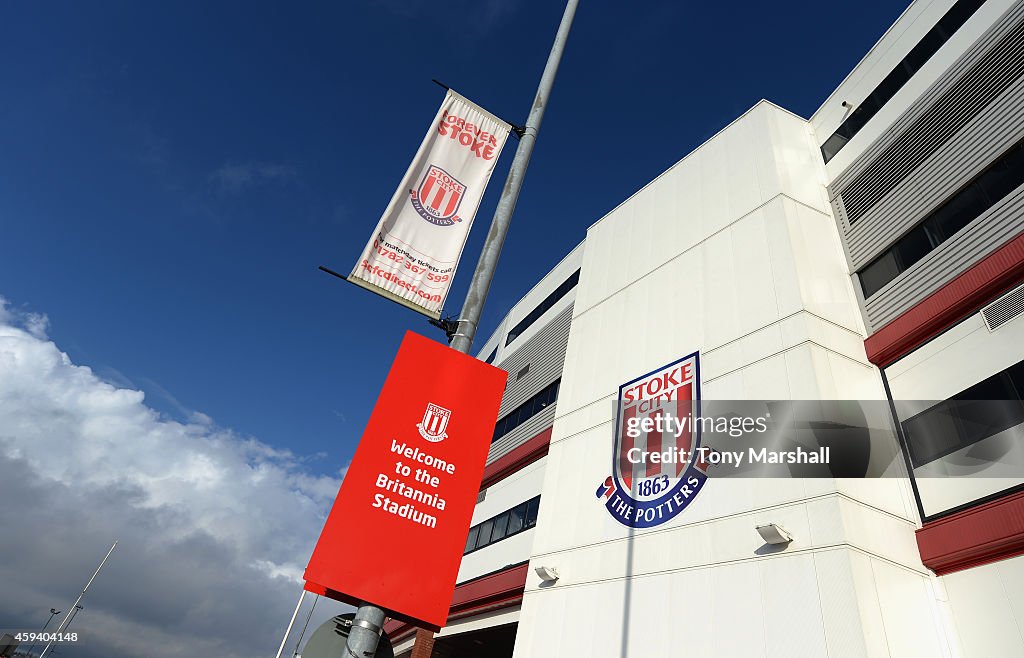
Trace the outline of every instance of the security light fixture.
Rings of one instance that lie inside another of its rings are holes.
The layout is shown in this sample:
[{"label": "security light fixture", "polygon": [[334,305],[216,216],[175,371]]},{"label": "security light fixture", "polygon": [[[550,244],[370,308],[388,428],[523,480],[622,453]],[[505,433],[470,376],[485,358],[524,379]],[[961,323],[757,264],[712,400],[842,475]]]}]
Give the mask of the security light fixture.
[{"label": "security light fixture", "polygon": [[534,569],[543,582],[554,582],[559,578],[559,574],[557,568],[553,567],[539,566]]},{"label": "security light fixture", "polygon": [[761,537],[767,544],[776,545],[786,544],[792,541],[793,537],[783,528],[773,523],[765,525],[759,526],[755,528]]}]

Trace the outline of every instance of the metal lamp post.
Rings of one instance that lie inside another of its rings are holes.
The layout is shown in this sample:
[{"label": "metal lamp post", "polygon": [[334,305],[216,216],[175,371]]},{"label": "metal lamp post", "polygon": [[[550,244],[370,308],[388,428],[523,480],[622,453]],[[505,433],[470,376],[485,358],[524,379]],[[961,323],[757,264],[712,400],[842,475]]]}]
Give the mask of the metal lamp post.
[{"label": "metal lamp post", "polygon": [[[561,22],[539,83],[535,98],[496,209],[475,271],[469,287],[456,330],[449,346],[463,353],[469,353],[509,227],[536,140],[578,4],[578,0],[568,0]],[[357,610],[347,642],[347,652],[351,658],[371,658],[375,655],[385,618],[385,610],[364,601]]]}]

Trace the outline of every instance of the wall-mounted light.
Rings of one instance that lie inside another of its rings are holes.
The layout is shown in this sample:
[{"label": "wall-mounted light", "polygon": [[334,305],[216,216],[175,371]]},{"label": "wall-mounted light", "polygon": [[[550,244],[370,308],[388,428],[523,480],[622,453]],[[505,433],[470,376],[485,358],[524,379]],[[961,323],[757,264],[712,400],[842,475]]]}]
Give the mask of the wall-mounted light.
[{"label": "wall-mounted light", "polygon": [[560,576],[556,567],[538,566],[534,570],[543,582],[555,582]]},{"label": "wall-mounted light", "polygon": [[793,537],[783,528],[773,523],[765,525],[759,526],[755,528],[761,537],[767,544],[776,545],[786,544],[793,541]]}]

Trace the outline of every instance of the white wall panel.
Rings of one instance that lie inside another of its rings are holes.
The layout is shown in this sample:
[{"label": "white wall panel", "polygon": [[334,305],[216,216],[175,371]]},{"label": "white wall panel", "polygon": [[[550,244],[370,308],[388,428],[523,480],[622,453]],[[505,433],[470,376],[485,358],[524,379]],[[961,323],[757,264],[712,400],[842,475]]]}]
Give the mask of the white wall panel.
[{"label": "white wall panel", "polygon": [[985,658],[997,656],[1024,656],[1024,557],[1014,558],[954,573],[942,577],[965,652],[965,658]]},{"label": "white wall panel", "polygon": [[1019,316],[991,332],[987,329],[981,313],[976,313],[887,368],[886,373],[894,400],[943,400],[1001,371],[1010,365],[1024,359],[1024,316]]},{"label": "white wall panel", "polygon": [[[820,602],[819,589],[813,556],[808,554],[789,557],[759,561],[764,614],[765,652],[769,658],[816,658],[827,655],[825,632]],[[801,629],[799,633],[792,632],[797,628]]]},{"label": "white wall panel", "polygon": [[826,649],[819,654],[831,658],[865,658],[869,656],[885,656],[884,636],[872,632],[871,627],[881,625],[880,617],[872,621],[869,610],[867,615],[861,611],[858,602],[858,593],[866,588],[858,588],[854,578],[852,559],[859,555],[844,550],[816,551],[812,557],[818,586],[815,592],[825,632]]},{"label": "white wall panel", "polygon": [[[758,566],[752,562],[733,565],[726,565],[712,569],[709,589],[713,614],[711,632],[714,636],[712,656],[749,656],[753,658],[767,658],[766,645],[764,604]],[[740,627],[744,632],[735,632]]]},{"label": "white wall panel", "polygon": [[871,559],[871,567],[885,630],[887,646],[892,658],[916,658],[926,656],[943,656],[946,652],[942,642],[944,635],[936,617],[931,592],[926,578],[880,559]]}]

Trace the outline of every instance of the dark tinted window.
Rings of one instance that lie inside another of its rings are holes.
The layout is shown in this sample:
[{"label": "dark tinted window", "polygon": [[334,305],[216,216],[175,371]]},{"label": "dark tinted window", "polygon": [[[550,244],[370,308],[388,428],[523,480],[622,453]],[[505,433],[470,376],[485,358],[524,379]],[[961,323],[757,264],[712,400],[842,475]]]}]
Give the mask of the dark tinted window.
[{"label": "dark tinted window", "polygon": [[984,2],[984,0],[958,0],[953,6],[922,39],[841,124],[833,135],[822,145],[821,149],[825,162],[831,160],[845,145],[902,87],[966,21]]},{"label": "dark tinted window", "polygon": [[916,263],[933,250],[935,246],[923,226],[918,226],[897,243],[894,250],[899,268],[902,272]]},{"label": "dark tinted window", "polygon": [[1024,402],[1021,398],[1020,384],[1024,382],[1024,367],[1022,362],[980,382],[902,423],[906,437],[912,462],[916,466],[923,465],[1013,427],[1024,422]]},{"label": "dark tinted window", "polygon": [[896,277],[900,272],[893,251],[887,251],[874,261],[861,270],[858,274],[865,298],[870,297],[887,283]]},{"label": "dark tinted window", "polygon": [[916,467],[930,462],[942,455],[950,453],[959,446],[959,438],[955,420],[947,405],[942,403],[902,423],[906,437],[912,462]]},{"label": "dark tinted window", "polygon": [[479,530],[478,541],[476,547],[479,548],[490,543],[491,532],[493,527],[493,519],[488,519],[479,525]]},{"label": "dark tinted window", "polygon": [[912,230],[858,272],[865,299],[869,297],[966,226],[1018,187],[1024,183],[1024,142],[1018,142],[984,170],[976,179],[956,192],[927,216]]},{"label": "dark tinted window", "polygon": [[480,523],[470,529],[467,541],[465,553],[474,551],[530,528],[535,525],[540,496],[533,498]]},{"label": "dark tinted window", "polygon": [[509,520],[507,530],[508,534],[512,534],[522,529],[526,505],[522,505],[518,506],[509,511]]},{"label": "dark tinted window", "polygon": [[491,539],[492,543],[501,539],[507,535],[507,531],[509,519],[509,515],[507,511],[495,518],[492,530]]},{"label": "dark tinted window", "polygon": [[1024,362],[1020,362],[1008,368],[1006,372],[1009,377],[1014,389],[1017,398],[1024,398]]},{"label": "dark tinted window", "polygon": [[969,185],[932,213],[929,219],[930,228],[937,239],[941,242],[949,239],[968,224],[984,210],[988,204],[986,204],[979,185]]},{"label": "dark tinted window", "polygon": [[556,380],[537,393],[497,421],[492,441],[496,440],[513,430],[556,401],[560,380]]},{"label": "dark tinted window", "polygon": [[466,552],[472,551],[476,546],[479,528],[476,526],[470,528],[469,534],[467,540],[465,551]]},{"label": "dark tinted window", "polygon": [[506,339],[506,346],[508,345],[520,335],[558,301],[577,285],[579,280],[580,270],[576,270],[572,275],[550,294],[533,310],[510,330]]},{"label": "dark tinted window", "polygon": [[538,497],[528,501],[524,519],[524,527],[531,527],[536,524],[540,498]]},{"label": "dark tinted window", "polygon": [[1024,177],[1024,149],[1018,148],[1013,150],[1004,157],[1000,159],[999,166],[995,167],[983,177],[978,180],[988,200],[992,203],[1004,197],[1016,188]]}]

